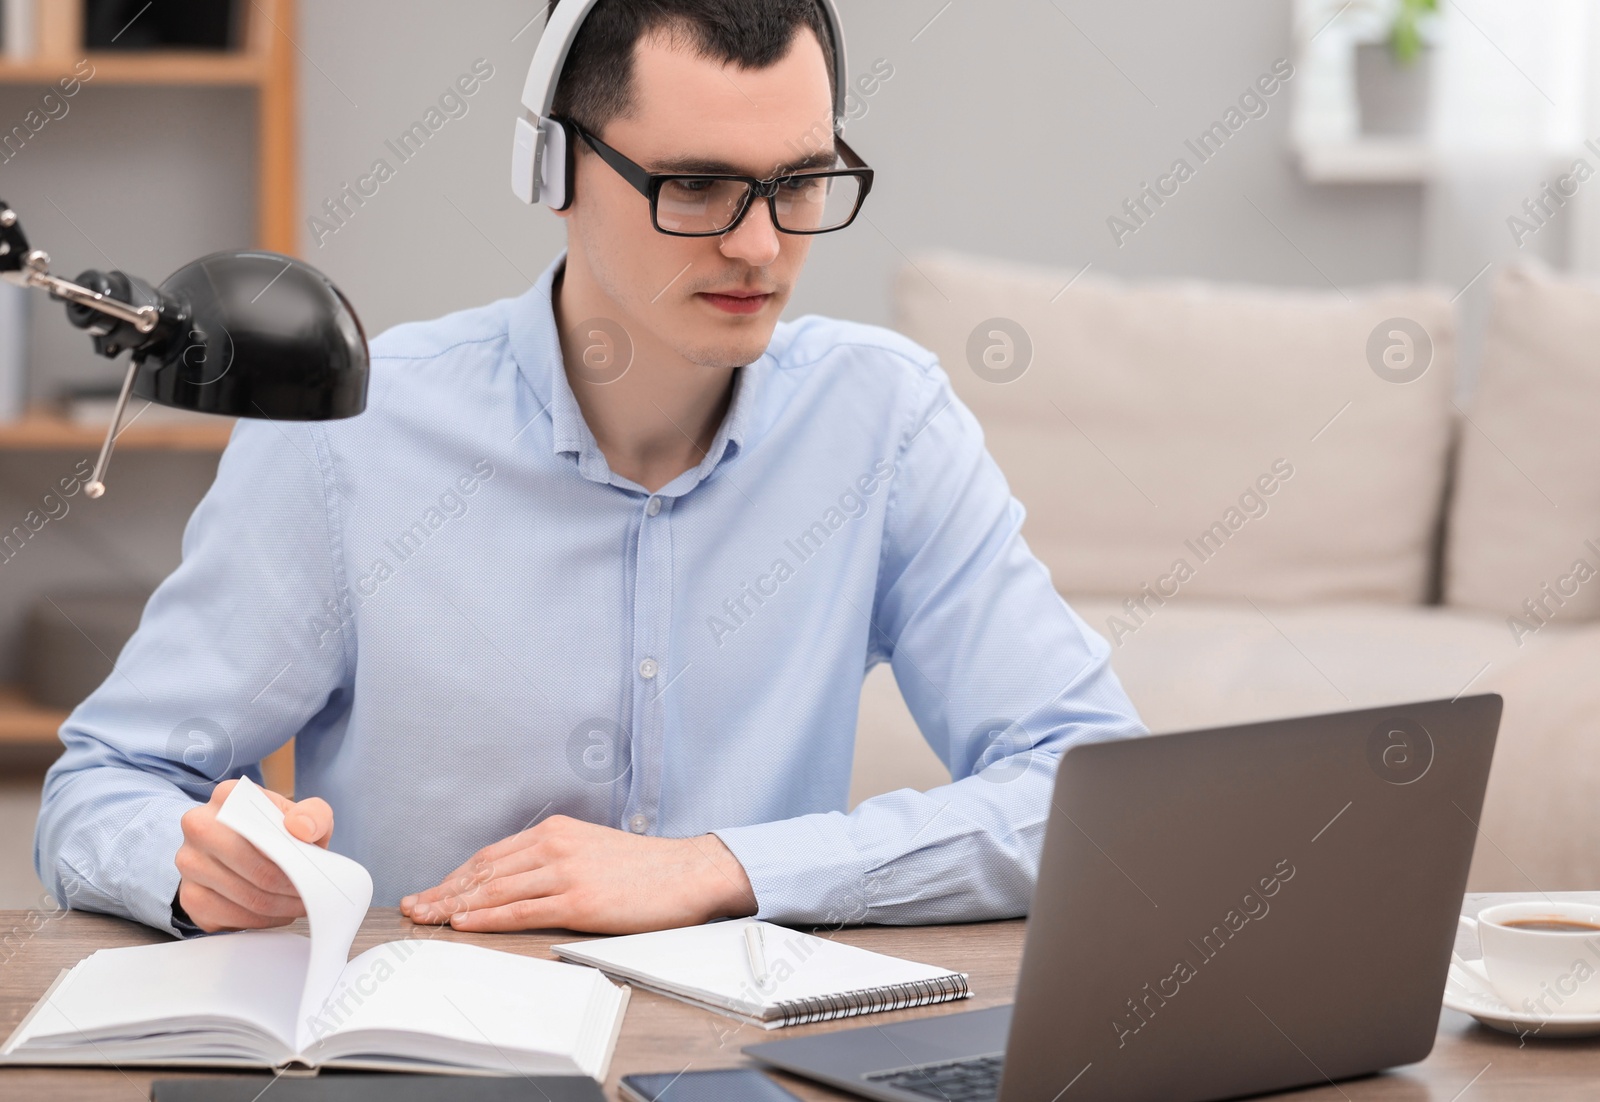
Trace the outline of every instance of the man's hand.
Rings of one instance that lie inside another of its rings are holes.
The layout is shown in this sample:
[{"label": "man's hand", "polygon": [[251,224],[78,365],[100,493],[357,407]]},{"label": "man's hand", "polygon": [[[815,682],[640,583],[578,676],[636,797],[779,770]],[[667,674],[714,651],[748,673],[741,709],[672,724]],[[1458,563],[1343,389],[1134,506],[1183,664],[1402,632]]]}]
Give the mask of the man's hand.
[{"label": "man's hand", "polygon": [[559,928],[602,934],[623,934],[699,924],[716,918],[752,915],[758,910],[753,890],[741,864],[716,835],[677,839],[640,836],[562,816],[556,816],[479,851],[437,886],[401,900],[401,912],[419,924],[447,924],[462,931],[504,931]]},{"label": "man's hand", "polygon": [[[238,781],[230,780],[216,786],[208,803],[189,810],[181,819],[184,841],[174,859],[182,877],[178,900],[193,922],[205,932],[282,926],[305,914],[301,898],[281,869],[235,831],[217,822],[218,811]],[[266,794],[285,814],[285,826],[293,837],[327,848],[333,830],[333,813],[326,801],[316,797],[297,802],[264,788]]]}]

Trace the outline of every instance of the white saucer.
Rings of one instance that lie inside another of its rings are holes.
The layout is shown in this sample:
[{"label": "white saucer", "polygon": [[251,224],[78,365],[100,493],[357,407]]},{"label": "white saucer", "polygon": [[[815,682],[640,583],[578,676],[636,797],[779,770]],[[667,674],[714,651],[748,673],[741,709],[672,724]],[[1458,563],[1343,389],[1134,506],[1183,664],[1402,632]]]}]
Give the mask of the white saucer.
[{"label": "white saucer", "polygon": [[1600,1035],[1600,1014],[1573,1015],[1555,1014],[1547,1017],[1512,1009],[1492,990],[1481,960],[1451,962],[1442,1005],[1447,1008],[1468,1014],[1489,1027],[1519,1036],[1538,1037],[1578,1037]]}]

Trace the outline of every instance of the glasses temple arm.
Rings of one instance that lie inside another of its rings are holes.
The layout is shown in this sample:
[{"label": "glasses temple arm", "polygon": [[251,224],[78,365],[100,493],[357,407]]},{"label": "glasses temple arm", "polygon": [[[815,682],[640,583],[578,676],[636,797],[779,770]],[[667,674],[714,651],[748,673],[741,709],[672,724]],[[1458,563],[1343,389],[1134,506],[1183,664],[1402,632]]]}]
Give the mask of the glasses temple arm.
[{"label": "glasses temple arm", "polygon": [[639,193],[647,198],[651,198],[650,174],[640,166],[574,122],[569,122],[572,128],[593,150],[599,156]]}]

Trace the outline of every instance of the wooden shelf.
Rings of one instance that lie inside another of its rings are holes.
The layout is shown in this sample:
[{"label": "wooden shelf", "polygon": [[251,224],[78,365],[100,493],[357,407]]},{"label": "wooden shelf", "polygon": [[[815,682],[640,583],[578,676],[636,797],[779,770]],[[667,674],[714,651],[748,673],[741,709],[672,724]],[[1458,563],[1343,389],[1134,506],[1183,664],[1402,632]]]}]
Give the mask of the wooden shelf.
[{"label": "wooden shelf", "polygon": [[181,51],[138,52],[90,52],[82,58],[0,62],[0,85],[51,84],[66,76],[80,76],[73,69],[84,58],[93,66],[93,77],[86,84],[173,86],[198,85],[257,87],[264,82],[268,70],[260,56],[243,52]]},{"label": "wooden shelf", "polygon": [[0,684],[0,746],[32,745],[43,746],[55,743],[58,739],[58,730],[70,713],[40,706],[27,699],[18,687]]},{"label": "wooden shelf", "polygon": [[1303,174],[1313,183],[1414,183],[1426,181],[1434,165],[1434,151],[1421,139],[1388,138],[1363,138],[1344,142],[1302,143],[1298,148]]},{"label": "wooden shelf", "polygon": [[[1419,138],[1362,137],[1345,141],[1301,142],[1295,146],[1305,179],[1315,183],[1356,184],[1367,183],[1424,183],[1434,178],[1440,166],[1448,163],[1438,148]],[[1546,160],[1551,168],[1585,155],[1581,148],[1549,148],[1533,154]]]},{"label": "wooden shelf", "polygon": [[[29,700],[18,686],[0,684],[0,749],[11,747],[49,749],[59,746],[59,729],[71,713],[41,706]],[[294,744],[292,740],[268,756],[261,764],[264,779],[272,790],[291,796],[294,790]]]},{"label": "wooden shelf", "polygon": [[[254,0],[240,7],[242,45],[236,50],[83,51],[83,4],[66,0],[43,0],[38,6],[38,56],[25,61],[0,61],[0,85],[49,85],[70,74],[86,85],[174,87],[240,87],[254,91],[258,151],[257,246],[292,256],[299,251],[296,63],[293,39],[297,22],[296,0]],[[94,66],[92,78],[84,81],[75,68],[85,60]]]},{"label": "wooden shelf", "polygon": [[[105,434],[105,429],[76,425],[51,412],[36,409],[19,421],[0,425],[0,451],[41,451],[82,450],[97,453]],[[129,450],[199,452],[221,452],[229,440],[234,422],[233,418],[211,417],[191,424],[125,425],[118,435],[115,448],[117,452]]]}]

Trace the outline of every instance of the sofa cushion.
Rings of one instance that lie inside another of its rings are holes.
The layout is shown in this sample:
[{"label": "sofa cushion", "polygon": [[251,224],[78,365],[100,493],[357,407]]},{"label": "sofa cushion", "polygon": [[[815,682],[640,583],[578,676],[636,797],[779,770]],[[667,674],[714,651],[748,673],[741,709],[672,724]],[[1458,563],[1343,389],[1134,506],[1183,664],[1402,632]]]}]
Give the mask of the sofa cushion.
[{"label": "sofa cushion", "polygon": [[[1338,603],[1290,607],[1261,603],[1198,600],[1173,602],[1112,651],[1113,667],[1150,730],[1165,732],[1470,694],[1481,690],[1486,678],[1543,648],[1555,631],[1534,645],[1518,649],[1500,621],[1477,613],[1434,606],[1404,607],[1380,603]],[[1070,602],[1089,625],[1104,634],[1106,620],[1120,611],[1114,601],[1085,597]]]},{"label": "sofa cushion", "polygon": [[[1499,616],[1445,607],[1403,608],[1379,605],[1329,605],[1288,608],[1230,602],[1197,602],[1171,605],[1113,653],[1113,667],[1149,728],[1162,732],[1485,692],[1501,693],[1504,708],[1469,881],[1472,891],[1600,889],[1600,753],[1600,677],[1600,625],[1554,625],[1518,644]],[[1085,598],[1070,603],[1090,625],[1099,628],[1116,607],[1110,602]]]},{"label": "sofa cushion", "polygon": [[[1544,652],[1564,631],[1555,628],[1520,649],[1497,618],[1464,610],[1367,602],[1291,607],[1198,599],[1173,601],[1112,650],[1112,667],[1148,729],[1159,733],[1459,695],[1483,690],[1486,682],[1517,661]],[[868,673],[861,698],[851,803],[901,786],[923,789],[947,782],[950,774],[922,738],[885,664]],[[1106,621],[1123,611],[1114,598],[1069,597],[1071,607],[1091,629],[1107,636]]]},{"label": "sofa cushion", "polygon": [[1600,624],[1554,626],[1537,636],[1537,645],[1525,646],[1522,660],[1491,670],[1475,688],[1502,693],[1505,705],[1480,827],[1480,837],[1468,884],[1471,891],[1584,890],[1600,888],[1600,799],[1595,798],[1600,789],[1600,712]]},{"label": "sofa cushion", "polygon": [[1482,609],[1507,619],[1508,629],[1526,635],[1551,622],[1573,622],[1600,618],[1600,367],[1600,285],[1555,277],[1528,265],[1505,269],[1496,281],[1480,376],[1464,422],[1447,551],[1446,599],[1450,604]]},{"label": "sofa cushion", "polygon": [[[1328,598],[1420,603],[1428,594],[1432,542],[1442,498],[1451,420],[1454,326],[1448,298],[1428,289],[1382,289],[1348,293],[1176,283],[1129,285],[1084,275],[1064,291],[1074,272],[939,252],[922,254],[896,275],[896,326],[940,356],[959,395],[984,425],[989,447],[1029,514],[1024,533],[1063,591],[1139,597],[1147,610],[1162,593],[1297,602]],[[1369,361],[1369,340],[1381,355],[1392,318],[1412,318],[1432,340],[1425,371],[1407,383],[1381,377]]]},{"label": "sofa cushion", "polygon": [[[1348,604],[1292,608],[1203,600],[1173,603],[1112,654],[1113,667],[1149,729],[1164,732],[1482,692],[1499,692],[1506,701],[1468,887],[1473,891],[1600,889],[1600,756],[1593,752],[1600,737],[1600,625],[1554,626],[1518,646],[1498,616],[1451,608]],[[886,664],[871,671],[864,686],[850,804],[900,786],[924,789],[948,782],[949,774],[921,737]],[[1115,601],[1074,597],[1070,605],[1093,628],[1116,612]]]}]

